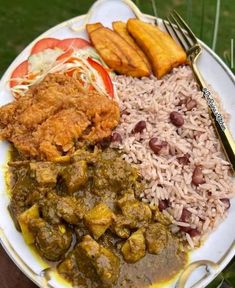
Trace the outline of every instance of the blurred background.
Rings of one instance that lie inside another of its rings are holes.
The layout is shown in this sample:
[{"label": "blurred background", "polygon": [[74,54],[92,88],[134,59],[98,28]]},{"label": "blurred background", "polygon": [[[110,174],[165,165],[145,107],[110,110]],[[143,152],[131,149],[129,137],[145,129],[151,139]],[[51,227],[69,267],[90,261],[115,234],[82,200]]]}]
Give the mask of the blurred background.
[{"label": "blurred background", "polygon": [[[89,0],[0,0],[0,77],[14,59],[24,48],[28,44],[43,32],[63,21],[76,16],[86,13],[89,8],[95,1]],[[217,53],[227,64],[234,73],[235,59],[235,44],[233,44],[235,37],[235,0],[136,0],[134,1],[143,12],[148,14],[157,15],[162,18],[166,18],[168,14],[172,9],[176,9],[185,19],[199,38],[201,39]],[[12,264],[13,268],[8,267],[10,261],[1,248],[0,251],[0,283],[2,288],[29,287],[36,287],[30,281],[23,277],[20,271]],[[235,288],[235,259],[207,288],[216,288],[220,287],[227,288]],[[16,281],[8,281],[12,278]],[[14,276],[9,278],[13,272]],[[3,266],[8,266],[3,270]],[[17,283],[21,283],[19,287]]]},{"label": "blurred background", "polygon": [[[22,50],[29,43],[40,34],[49,28],[67,19],[86,13],[88,9],[95,1],[91,0],[48,0],[0,0],[0,71],[0,76],[12,61]],[[158,16],[163,18],[167,16],[170,10],[177,9],[191,26],[196,35],[216,51],[216,53],[224,59],[232,69],[231,56],[231,48],[232,38],[235,38],[235,0],[154,0],[136,0],[135,2],[145,13],[154,14],[153,4],[156,9]]]}]

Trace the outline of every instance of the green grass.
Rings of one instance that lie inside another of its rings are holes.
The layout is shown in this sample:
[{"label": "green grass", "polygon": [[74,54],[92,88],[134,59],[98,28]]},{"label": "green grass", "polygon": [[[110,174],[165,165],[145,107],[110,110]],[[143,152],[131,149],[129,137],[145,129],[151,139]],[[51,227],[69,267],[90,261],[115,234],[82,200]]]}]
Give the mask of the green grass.
[{"label": "green grass", "polygon": [[[62,21],[81,14],[85,13],[94,1],[90,0],[71,0],[67,1],[61,0],[0,0],[0,25],[1,29],[0,44],[0,75],[4,72],[7,67],[23,48],[37,36],[49,28]],[[213,30],[215,14],[216,0],[155,0],[157,6],[157,10],[160,17],[165,17],[172,8],[176,8],[188,22],[197,35],[203,39],[210,47],[212,43]],[[221,0],[221,14],[216,51],[222,58],[225,51],[230,52],[230,40],[235,33],[235,25],[233,25],[235,16],[235,0]],[[150,0],[139,0],[141,9],[146,13],[152,14],[153,12]],[[205,5],[205,16],[202,22],[202,2],[204,1]]]}]

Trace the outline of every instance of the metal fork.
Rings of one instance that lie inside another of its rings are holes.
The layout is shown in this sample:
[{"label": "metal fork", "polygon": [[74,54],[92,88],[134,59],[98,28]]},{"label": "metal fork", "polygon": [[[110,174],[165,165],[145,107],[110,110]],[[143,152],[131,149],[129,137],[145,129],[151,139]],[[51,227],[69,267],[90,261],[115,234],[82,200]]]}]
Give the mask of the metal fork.
[{"label": "metal fork", "polygon": [[231,134],[222,116],[219,112],[215,102],[210,92],[207,88],[206,82],[204,80],[196,64],[199,57],[202,52],[201,46],[193,32],[179,14],[174,10],[167,19],[169,21],[162,20],[166,30],[171,37],[176,37],[182,47],[185,51],[187,55],[188,60],[191,66],[196,79],[199,85],[208,104],[209,112],[211,119],[221,143],[228,160],[231,164],[232,172],[235,173],[235,143]]}]

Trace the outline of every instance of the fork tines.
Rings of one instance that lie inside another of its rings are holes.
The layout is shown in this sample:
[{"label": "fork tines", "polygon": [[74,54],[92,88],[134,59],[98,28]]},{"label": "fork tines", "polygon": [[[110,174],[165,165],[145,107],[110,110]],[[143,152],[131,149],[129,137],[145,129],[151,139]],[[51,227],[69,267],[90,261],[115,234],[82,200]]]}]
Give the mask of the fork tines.
[{"label": "fork tines", "polygon": [[198,44],[197,38],[189,27],[179,14],[174,10],[173,10],[167,19],[167,21],[163,20],[163,23],[168,34],[172,36],[174,35],[181,45],[183,49],[187,52],[191,48],[197,44]]}]

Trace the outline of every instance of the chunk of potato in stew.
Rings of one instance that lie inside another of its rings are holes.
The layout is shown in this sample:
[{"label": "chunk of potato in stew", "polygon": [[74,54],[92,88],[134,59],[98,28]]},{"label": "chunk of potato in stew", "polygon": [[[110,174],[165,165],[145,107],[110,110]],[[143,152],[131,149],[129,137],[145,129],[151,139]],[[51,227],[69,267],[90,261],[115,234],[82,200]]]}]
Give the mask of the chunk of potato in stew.
[{"label": "chunk of potato in stew", "polygon": [[103,203],[100,203],[93,208],[85,214],[84,220],[88,228],[96,239],[98,239],[109,227],[111,225],[114,218],[114,215],[112,211],[108,206]]},{"label": "chunk of potato in stew", "polygon": [[121,250],[124,258],[127,262],[134,263],[141,259],[141,258],[145,256],[146,250],[145,240],[143,232],[143,229],[139,229],[131,235],[123,245]]}]

